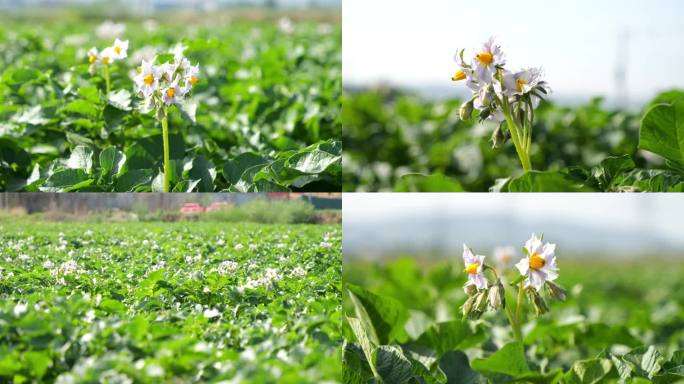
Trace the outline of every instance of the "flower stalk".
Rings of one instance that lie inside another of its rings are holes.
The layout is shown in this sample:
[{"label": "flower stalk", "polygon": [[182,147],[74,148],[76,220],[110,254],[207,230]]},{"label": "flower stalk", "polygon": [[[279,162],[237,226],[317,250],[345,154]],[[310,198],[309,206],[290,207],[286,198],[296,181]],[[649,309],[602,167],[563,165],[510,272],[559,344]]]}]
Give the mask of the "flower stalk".
[{"label": "flower stalk", "polygon": [[169,138],[168,125],[168,118],[166,108],[163,108],[163,116],[161,119],[163,142],[164,170],[164,174],[163,191],[169,193],[171,172],[170,157]]},{"label": "flower stalk", "polygon": [[103,68],[104,75],[106,87],[106,93],[107,95],[110,93],[111,89],[110,74],[109,69],[109,65],[107,64],[105,64]]}]

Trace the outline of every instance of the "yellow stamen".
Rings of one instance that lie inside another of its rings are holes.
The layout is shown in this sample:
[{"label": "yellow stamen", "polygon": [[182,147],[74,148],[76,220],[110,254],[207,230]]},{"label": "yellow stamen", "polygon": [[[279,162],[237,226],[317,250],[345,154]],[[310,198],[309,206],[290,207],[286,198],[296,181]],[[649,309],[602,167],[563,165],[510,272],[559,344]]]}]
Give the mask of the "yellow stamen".
[{"label": "yellow stamen", "polygon": [[476,262],[471,264],[464,269],[464,271],[470,274],[477,274],[477,271],[480,265],[480,264]]},{"label": "yellow stamen", "polygon": [[169,98],[173,98],[175,95],[175,89],[173,88],[168,88],[166,92],[166,96]]},{"label": "yellow stamen", "polygon": [[152,74],[149,74],[145,76],[143,80],[144,80],[144,83],[148,85],[152,85],[154,81],[154,78]]},{"label": "yellow stamen", "polygon": [[199,79],[195,76],[191,76],[190,81],[190,83],[194,86],[198,80]]},{"label": "yellow stamen", "polygon": [[479,53],[476,57],[480,63],[484,64],[485,65],[489,65],[493,60],[493,56],[492,54],[487,52],[482,52],[484,53]]},{"label": "yellow stamen", "polygon": [[116,46],[115,48],[114,46],[114,51],[118,54],[120,54],[121,50],[122,49],[118,46]]},{"label": "yellow stamen", "polygon": [[137,66],[137,71],[138,73],[142,73],[142,69],[143,69],[140,65],[138,68]]},{"label": "yellow stamen", "polygon": [[529,257],[529,268],[536,270],[538,270],[545,266],[545,260],[537,254],[533,254],[533,255]]},{"label": "yellow stamen", "polygon": [[458,81],[462,80],[466,78],[466,76],[463,70],[458,70],[452,78],[452,81]]},{"label": "yellow stamen", "polygon": [[90,64],[94,64],[96,62],[97,58],[95,55],[89,55],[89,62]]},{"label": "yellow stamen", "polygon": [[102,63],[105,64],[109,64],[110,58],[107,56],[103,56],[102,59]]},{"label": "yellow stamen", "polygon": [[521,79],[517,79],[516,82],[516,88],[518,92],[522,92],[522,89],[525,84],[527,84],[527,82],[525,80]]}]

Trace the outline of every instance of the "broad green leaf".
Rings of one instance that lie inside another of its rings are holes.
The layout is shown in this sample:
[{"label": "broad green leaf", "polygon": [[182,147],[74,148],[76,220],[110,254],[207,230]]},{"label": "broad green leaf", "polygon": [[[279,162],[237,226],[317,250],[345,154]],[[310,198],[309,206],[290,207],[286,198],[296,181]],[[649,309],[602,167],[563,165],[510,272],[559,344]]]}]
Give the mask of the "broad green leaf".
[{"label": "broad green leaf", "polygon": [[609,157],[605,159],[597,166],[592,169],[592,175],[598,182],[600,187],[605,190],[610,189],[617,176],[621,175],[623,173],[631,170],[635,168],[635,164],[630,155],[625,155],[620,157]]},{"label": "broad green leaf", "polygon": [[445,353],[440,360],[440,367],[447,377],[449,384],[469,384],[480,383],[483,379],[479,374],[470,367],[469,361],[467,355],[461,351],[450,351]]},{"label": "broad green leaf", "polygon": [[76,99],[71,102],[65,106],[62,110],[68,112],[82,115],[86,116],[90,118],[97,118],[100,112],[100,108],[95,104],[84,99]]},{"label": "broad green leaf", "polygon": [[131,111],[130,103],[131,105],[131,93],[124,89],[120,89],[120,90],[110,93],[107,98],[107,102],[114,107],[123,111]]},{"label": "broad green leaf", "polygon": [[260,166],[263,166],[269,162],[256,153],[246,152],[227,162],[223,169],[223,175],[230,184],[237,184],[248,169]]},{"label": "broad green leaf", "polygon": [[187,172],[189,178],[193,180],[200,180],[200,184],[197,184],[199,188],[198,192],[214,192],[214,184],[216,177],[216,169],[213,163],[204,156],[198,156],[185,164],[184,171]]},{"label": "broad green leaf", "polygon": [[[162,135],[155,135],[139,139],[125,151],[127,160],[126,165],[129,170],[142,169],[149,169],[163,166],[163,144]],[[185,155],[185,146],[182,136],[178,135],[169,135],[169,145],[170,149],[169,154],[170,159],[183,159]]]},{"label": "broad green leaf", "polygon": [[564,382],[568,384],[591,384],[600,383],[608,374],[611,371],[612,367],[611,361],[607,359],[592,359],[586,360],[576,361],[568,372],[564,377]]},{"label": "broad green leaf", "polygon": [[575,179],[564,173],[551,171],[547,172],[531,171],[511,180],[508,185],[508,192],[590,192],[594,189],[584,185],[584,182]]},{"label": "broad green leaf", "polygon": [[47,178],[43,184],[38,188],[43,192],[66,192],[89,186],[95,181],[82,169],[64,169],[55,172]]},{"label": "broad green leaf", "polygon": [[529,373],[529,368],[525,357],[523,345],[519,342],[510,342],[488,357],[479,359],[473,359],[471,366],[477,371],[486,375],[493,374],[501,374],[514,377],[520,376]]},{"label": "broad green leaf", "polygon": [[370,335],[367,328],[360,319],[347,316],[347,321],[362,349],[371,370],[374,376],[378,377],[379,375],[374,364],[372,365],[375,348],[376,350],[377,344],[372,339],[373,336]]},{"label": "broad green leaf", "polygon": [[42,72],[33,68],[23,67],[21,68],[15,68],[6,70],[3,74],[2,81],[6,84],[12,86],[18,85],[22,85],[28,82],[36,80],[41,80],[43,76]]},{"label": "broad green leaf", "polygon": [[131,192],[135,191],[138,187],[145,186],[151,184],[152,180],[153,174],[152,170],[146,169],[137,169],[135,170],[130,170],[124,173],[117,177],[115,188],[116,192]]},{"label": "broad green leaf", "polygon": [[438,358],[450,351],[457,350],[461,343],[467,339],[472,333],[468,321],[456,320],[446,322],[438,323],[428,328],[417,340],[416,344],[431,348],[437,353]]},{"label": "broad green leaf", "polygon": [[26,364],[29,368],[31,375],[37,378],[42,378],[45,374],[48,368],[50,368],[53,364],[52,360],[49,355],[49,352],[45,351],[30,351],[25,353],[24,353],[23,357],[27,364]]},{"label": "broad green leaf", "polygon": [[359,301],[367,313],[377,335],[378,339],[378,344],[382,345],[397,341],[401,342],[406,340],[407,336],[405,331],[404,326],[409,317],[408,310],[398,301],[392,298],[384,296],[379,296],[361,287],[347,283],[347,287]]},{"label": "broad green leaf", "polygon": [[100,152],[99,159],[100,166],[102,170],[102,173],[106,175],[110,173],[116,175],[122,169],[124,165],[126,160],[126,156],[120,151],[114,147],[108,147]]},{"label": "broad green leaf", "polygon": [[680,166],[684,166],[684,100],[679,99],[670,104],[662,104],[656,105],[646,112],[641,122],[639,141],[639,148],[653,152]]},{"label": "broad green leaf", "polygon": [[77,146],[72,150],[71,154],[66,163],[66,167],[73,169],[83,169],[89,174],[91,170],[93,165],[93,156],[94,154],[92,149],[86,146]]},{"label": "broad green leaf", "polygon": [[463,188],[457,180],[448,177],[441,174],[426,175],[416,174],[406,174],[399,180],[395,188],[395,192],[464,192]]},{"label": "broad green leaf", "polygon": [[381,345],[375,349],[373,359],[377,372],[385,383],[393,383],[400,384],[408,382],[412,377],[412,368],[411,363],[404,355],[400,347],[396,346],[391,346]]}]

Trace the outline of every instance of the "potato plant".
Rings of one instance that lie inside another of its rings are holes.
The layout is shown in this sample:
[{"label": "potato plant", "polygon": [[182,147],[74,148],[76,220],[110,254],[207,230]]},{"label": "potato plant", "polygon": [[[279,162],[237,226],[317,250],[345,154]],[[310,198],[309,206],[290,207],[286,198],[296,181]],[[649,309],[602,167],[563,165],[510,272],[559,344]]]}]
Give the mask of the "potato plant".
[{"label": "potato plant", "polygon": [[341,315],[341,231],[339,225],[277,225],[198,223],[105,223],[99,224],[22,222],[3,220],[0,224],[0,376],[1,382],[112,383],[158,383],[162,382],[307,383],[334,382],[340,377]]}]

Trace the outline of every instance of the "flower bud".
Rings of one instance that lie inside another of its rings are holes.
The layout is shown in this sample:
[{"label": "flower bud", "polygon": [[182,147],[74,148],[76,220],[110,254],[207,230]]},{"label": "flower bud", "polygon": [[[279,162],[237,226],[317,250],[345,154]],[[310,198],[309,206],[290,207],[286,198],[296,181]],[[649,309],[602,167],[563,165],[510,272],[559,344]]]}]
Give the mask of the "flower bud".
[{"label": "flower bud", "polygon": [[501,308],[505,308],[505,291],[503,285],[499,278],[496,284],[489,289],[488,300],[490,307],[494,310]]},{"label": "flower bud", "polygon": [[486,289],[479,292],[475,301],[474,308],[475,311],[482,312],[486,311],[487,303],[488,290]]},{"label": "flower bud", "polygon": [[468,120],[471,116],[473,111],[474,105],[473,106],[474,103],[472,99],[471,100],[462,104],[459,110],[459,116],[461,120]]},{"label": "flower bud", "polygon": [[464,287],[464,289],[465,293],[469,296],[472,296],[476,294],[477,293],[477,289],[475,285],[468,285]]},{"label": "flower bud", "polygon": [[497,126],[493,132],[491,138],[492,144],[492,148],[497,148],[505,142],[506,138],[503,133],[503,126],[504,122],[503,122]]},{"label": "flower bud", "polygon": [[470,314],[472,310],[475,301],[477,297],[476,295],[471,295],[461,307],[463,314],[464,317],[468,317]]},{"label": "flower bud", "polygon": [[550,296],[555,299],[561,301],[565,301],[566,297],[566,291],[562,288],[556,284],[551,281],[546,281],[545,285],[548,291]]},{"label": "flower bud", "polygon": [[545,301],[534,288],[528,288],[528,295],[533,305],[537,317],[546,313],[550,310],[549,309]]}]

